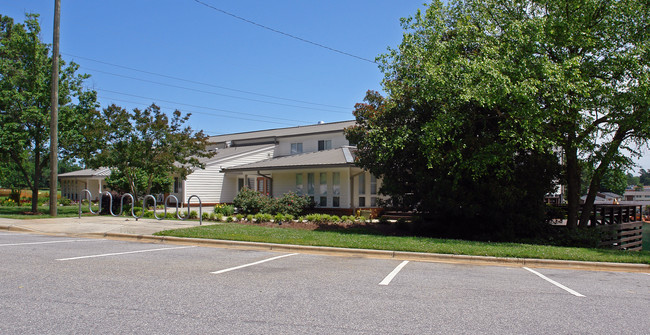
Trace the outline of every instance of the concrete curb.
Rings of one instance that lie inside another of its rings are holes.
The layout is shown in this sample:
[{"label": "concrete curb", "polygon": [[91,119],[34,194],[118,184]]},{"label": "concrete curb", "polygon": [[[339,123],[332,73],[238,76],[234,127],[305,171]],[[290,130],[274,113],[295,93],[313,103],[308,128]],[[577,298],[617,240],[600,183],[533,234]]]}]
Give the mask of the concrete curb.
[{"label": "concrete curb", "polygon": [[0,225],[0,230],[14,231],[21,232],[27,232],[38,233],[37,231],[19,226],[11,225]]},{"label": "concrete curb", "polygon": [[650,264],[617,263],[537,259],[521,258],[509,258],[486,256],[477,256],[441,254],[363,249],[337,248],[331,247],[290,245],[254,242],[250,242],[162,236],[125,234],[121,233],[93,233],[85,235],[110,239],[127,240],[133,240],[152,243],[163,243],[239,249],[250,250],[262,250],[284,252],[296,252],[300,253],[350,257],[357,257],[445,263],[518,267],[547,268],[598,271],[629,272],[650,273]]}]

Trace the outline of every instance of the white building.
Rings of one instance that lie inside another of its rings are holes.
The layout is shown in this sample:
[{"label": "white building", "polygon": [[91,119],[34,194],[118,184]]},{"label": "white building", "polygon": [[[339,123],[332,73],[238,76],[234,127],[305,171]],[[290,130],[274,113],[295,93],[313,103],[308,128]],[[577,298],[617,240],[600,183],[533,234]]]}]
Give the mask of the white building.
[{"label": "white building", "polygon": [[[204,205],[223,203],[231,203],[240,189],[247,187],[277,198],[290,191],[309,196],[321,209],[340,210],[348,211],[378,207],[380,180],[355,165],[355,147],[351,146],[344,134],[344,129],[355,125],[355,120],[331,123],[230,134],[211,137],[209,149],[216,152],[215,156],[205,161],[206,169],[197,169],[183,181],[175,178],[173,194],[186,201],[192,194],[198,196]],[[94,185],[96,179],[102,179],[109,174],[87,176],[82,172],[78,171],[60,175],[62,185],[76,185],[65,189],[64,196],[76,200],[84,195],[78,195],[81,189]],[[96,198],[96,191],[103,191],[106,187],[101,185],[90,190]]]}]

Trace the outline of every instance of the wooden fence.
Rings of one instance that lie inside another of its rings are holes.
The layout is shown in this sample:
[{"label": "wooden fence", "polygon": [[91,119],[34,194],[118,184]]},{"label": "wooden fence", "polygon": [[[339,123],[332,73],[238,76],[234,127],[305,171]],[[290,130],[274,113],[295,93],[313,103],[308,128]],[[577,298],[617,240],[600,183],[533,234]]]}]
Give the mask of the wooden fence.
[{"label": "wooden fence", "polygon": [[642,205],[595,205],[590,218],[590,225],[608,233],[601,243],[601,246],[609,247],[622,250],[641,250],[643,236]]}]

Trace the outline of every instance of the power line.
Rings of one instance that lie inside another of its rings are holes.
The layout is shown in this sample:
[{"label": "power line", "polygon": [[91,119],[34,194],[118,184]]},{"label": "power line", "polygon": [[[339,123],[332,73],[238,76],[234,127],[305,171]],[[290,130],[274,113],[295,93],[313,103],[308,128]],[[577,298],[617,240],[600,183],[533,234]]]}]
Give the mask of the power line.
[{"label": "power line", "polygon": [[280,31],[247,19],[228,12],[224,10],[215,7],[199,0],[193,0],[202,5],[232,17],[248,23],[262,28],[297,40],[317,46],[325,49],[358,59],[375,64],[377,64],[375,61],[362,57],[351,54],[343,51],[320,44],[303,38],[298,37],[294,35]]},{"label": "power line", "polygon": [[195,92],[225,97],[244,100],[289,107],[296,108],[307,109],[319,111],[331,112],[332,113],[348,114],[351,112],[346,112],[324,109],[302,106],[288,104],[255,99],[235,96],[202,90],[176,85],[159,82],[155,81],[118,74],[91,68],[84,66],[80,66],[86,69],[92,71],[105,74],[139,81],[143,82],[152,83],[160,85],[169,87],[182,89]]},{"label": "power line", "polygon": [[153,75],[175,80],[217,88],[237,92],[260,96],[270,98],[301,103],[334,108],[350,110],[348,107],[344,107],[312,102],[301,100],[281,97],[237,89],[191,80],[158,73],[134,68],[116,64],[71,54],[67,53],[62,53],[64,54],[73,57],[86,60],[111,66],[147,74]]},{"label": "power line", "polygon": [[[153,102],[157,101],[196,108],[211,110],[219,112],[232,114],[239,115],[246,115],[255,117],[266,118],[274,120],[287,121],[292,123],[283,123],[275,121],[262,120],[256,119],[246,119],[239,117],[233,117],[236,118],[252,121],[256,121],[280,124],[285,125],[289,124],[294,125],[303,123],[304,124],[308,124],[309,122],[298,120],[274,117],[251,113],[240,112],[208,107],[189,104],[172,101],[169,100],[159,99],[137,95],[105,89],[96,89],[99,91],[107,92],[116,94],[138,98],[142,99],[146,99]],[[197,112],[197,113],[210,115],[215,116],[220,116],[213,113],[201,112]],[[136,103],[140,104],[140,103],[131,101],[121,100],[125,102]],[[121,99],[113,99],[115,100],[119,100]]]}]

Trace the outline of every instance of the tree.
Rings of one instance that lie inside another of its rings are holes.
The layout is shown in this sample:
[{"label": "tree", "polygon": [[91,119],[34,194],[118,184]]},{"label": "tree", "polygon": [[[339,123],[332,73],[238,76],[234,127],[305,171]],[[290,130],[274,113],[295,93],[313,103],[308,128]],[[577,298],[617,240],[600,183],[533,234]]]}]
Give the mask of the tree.
[{"label": "tree", "polygon": [[[0,156],[11,163],[11,168],[21,177],[12,183],[11,187],[29,187],[32,192],[32,211],[36,213],[38,202],[38,190],[49,162],[49,123],[51,69],[52,56],[48,45],[40,41],[40,28],[37,14],[27,14],[24,24],[15,24],[12,18],[0,15],[0,92]],[[65,67],[65,62],[61,61],[59,74],[59,111],[60,147],[65,150],[73,137],[78,136],[77,125],[83,123],[96,104],[96,92],[83,90],[83,81],[89,76],[76,74],[79,65],[71,63]]]},{"label": "tree", "polygon": [[[166,175],[155,175],[152,180],[152,185],[149,193],[145,193],[147,189],[147,183],[148,179],[146,173],[136,168],[134,172],[135,178],[132,178],[136,184],[134,189],[139,190],[141,193],[134,195],[137,197],[142,197],[148,194],[161,194],[169,192],[173,182],[172,178]],[[132,192],[131,186],[127,175],[118,169],[111,169],[111,174],[105,180],[107,185],[110,189],[120,193],[127,193]]]},{"label": "tree", "polygon": [[552,191],[557,163],[554,154],[510,147],[499,137],[499,125],[495,111],[482,108],[470,104],[463,106],[454,120],[448,120],[449,113],[444,108],[444,101],[429,100],[422,104],[406,92],[411,92],[407,86],[402,96],[393,95],[388,102],[376,92],[367,92],[365,104],[357,104],[355,110],[357,125],[346,130],[347,139],[357,144],[357,163],[382,179],[381,193],[391,195],[391,206],[419,210],[431,224],[425,232],[456,238],[466,238],[488,240],[509,240],[521,237],[533,237],[541,231],[544,220],[544,195]]},{"label": "tree", "polygon": [[[136,197],[142,194],[150,194],[157,178],[168,178],[174,174],[184,178],[195,168],[204,168],[204,163],[199,159],[212,157],[215,153],[206,151],[208,137],[201,131],[195,132],[188,126],[184,126],[191,114],[184,116],[177,110],[169,117],[161,111],[159,107],[153,104],[144,110],[135,109],[131,112],[116,105],[112,105],[95,114],[93,125],[83,130],[93,136],[105,144],[102,148],[91,150],[94,145],[86,149],[87,153],[84,158],[88,165],[93,168],[108,167],[119,171],[126,179],[130,193]],[[85,147],[81,146],[76,149],[81,151]]]},{"label": "tree", "polygon": [[639,182],[640,183],[646,186],[650,186],[650,170],[646,170],[642,168],[640,171]]},{"label": "tree", "polygon": [[[421,107],[433,103],[442,115],[438,120],[423,127],[420,135],[427,146],[419,149],[431,154],[422,163],[431,166],[435,160],[446,159],[429,150],[433,143],[449,138],[464,117],[466,106],[488,110],[498,126],[499,138],[510,152],[522,149],[548,153],[554,148],[561,149],[564,181],[567,185],[568,223],[570,227],[587,225],[595,196],[604,175],[613,165],[624,166],[631,161],[621,153],[622,148],[638,154],[633,148],[646,144],[650,136],[649,89],[650,60],[648,46],[650,42],[650,16],[647,2],[634,0],[614,1],[580,0],[558,0],[466,1],[458,0],[445,7],[440,1],[433,1],[425,11],[402,21],[405,32],[401,46],[380,57],[389,109],[408,99]],[[585,164],[594,166],[586,202],[580,215],[580,174]],[[398,128],[418,119],[407,119],[393,124],[387,119],[386,124]],[[399,146],[404,138],[385,138],[388,143]],[[480,174],[488,164],[478,164],[471,169]],[[502,156],[486,155],[483,162]]]}]

